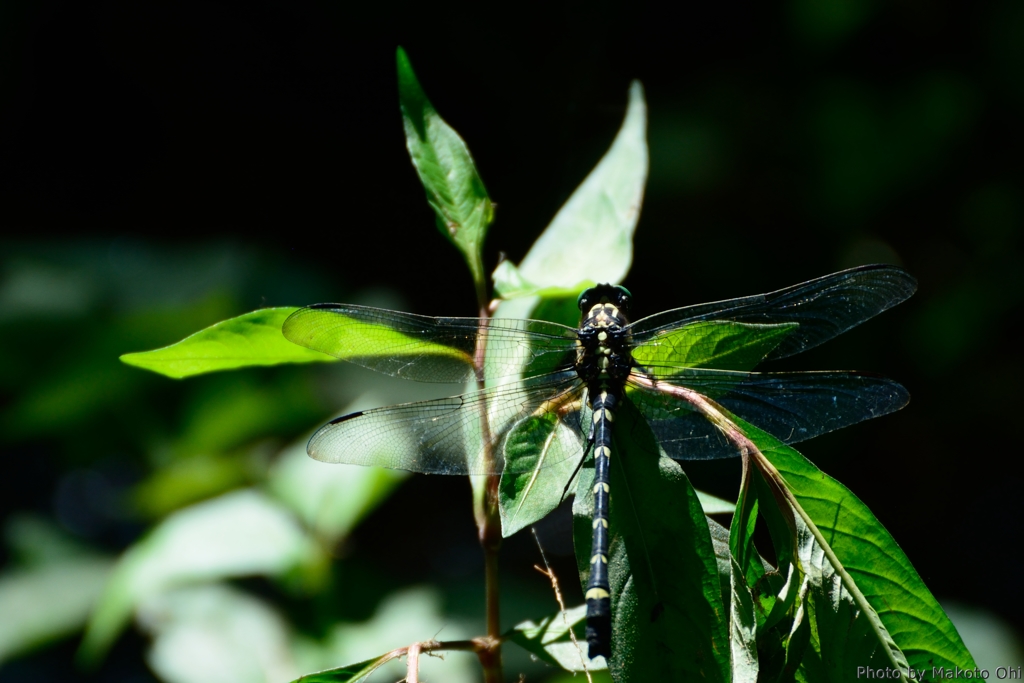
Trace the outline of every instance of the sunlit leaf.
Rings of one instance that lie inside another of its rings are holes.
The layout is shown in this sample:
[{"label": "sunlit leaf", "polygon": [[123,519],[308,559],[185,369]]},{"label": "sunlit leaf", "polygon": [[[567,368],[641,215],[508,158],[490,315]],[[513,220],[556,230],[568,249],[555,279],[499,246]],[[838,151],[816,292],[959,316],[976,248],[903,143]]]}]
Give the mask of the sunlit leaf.
[{"label": "sunlit leaf", "polygon": [[284,320],[297,309],[289,307],[261,309],[217,323],[169,346],[149,351],[123,354],[120,358],[125,363],[178,379],[210,372],[254,366],[269,366],[278,364],[335,361],[332,357],[294,344],[285,339],[281,332]]},{"label": "sunlit leaf", "polygon": [[357,683],[364,680],[383,665],[398,658],[398,654],[389,653],[380,657],[350,665],[339,667],[305,675],[295,680],[294,683]]},{"label": "sunlit leaf", "polygon": [[89,623],[80,652],[85,661],[94,661],[104,653],[130,618],[133,610],[139,602],[174,587],[197,582],[252,575],[278,575],[315,558],[315,547],[286,510],[255,491],[239,491],[180,511],[167,518],[148,535],[123,555]]},{"label": "sunlit leaf", "polygon": [[484,274],[481,252],[487,229],[493,219],[494,209],[465,142],[438,114],[420,86],[405,51],[398,47],[397,60],[399,95],[408,151],[427,195],[427,201],[436,214],[438,228],[462,253],[470,268],[474,281],[479,287],[483,286]]},{"label": "sunlit leaf", "polygon": [[499,506],[502,523],[502,534],[506,537],[546,516],[574,489],[566,487],[581,458],[571,456],[580,451],[579,438],[563,425],[557,415],[550,413],[542,416],[529,418],[516,425],[505,440],[505,464],[516,463],[517,472],[507,471],[502,472],[499,490]]},{"label": "sunlit leaf", "polygon": [[[601,670],[607,668],[602,658],[592,663],[587,656],[587,645],[584,633],[585,627],[586,605],[582,605],[548,616],[539,622],[525,621],[515,626],[507,635],[510,641],[519,645],[538,658],[568,671]],[[574,634],[576,642],[572,642]]]},{"label": "sunlit leaf", "polygon": [[627,114],[615,140],[605,155],[559,211],[516,269],[506,266],[494,273],[496,290],[507,299],[553,288],[557,291],[579,291],[589,283],[600,282],[618,283],[626,274],[632,261],[632,239],[639,215],[648,169],[648,155],[646,141],[646,106],[641,85],[635,81],[630,88]]},{"label": "sunlit leaf", "polygon": [[[903,653],[910,668],[931,671],[931,667],[972,669],[974,662],[956,630],[901,549],[868,508],[847,488],[822,472],[796,451],[751,425],[737,421],[781,474],[807,517],[802,522],[804,536],[798,536],[801,559],[818,572],[818,583],[842,581],[842,588],[855,600],[861,595],[876,616],[868,615],[864,622],[878,619]],[[821,605],[830,604],[823,595],[811,605],[818,611],[814,615],[819,621],[824,618]],[[857,615],[858,605],[841,607],[851,619]],[[842,564],[843,572],[830,565],[830,552]],[[875,634],[876,643],[884,648],[884,635]],[[815,535],[807,520],[811,520],[821,536]]]},{"label": "sunlit leaf", "polygon": [[[515,425],[506,438],[504,455],[507,468],[502,472],[499,490],[499,509],[502,521],[502,534],[507,537],[547,516],[569,495],[575,493],[577,487],[567,484],[576,470],[582,457],[582,448],[578,437],[562,423],[555,414],[549,413],[542,416],[528,418]],[[732,503],[700,491],[695,491],[705,514],[731,513],[735,507]],[[589,412],[584,412],[583,421],[589,420]],[[507,467],[511,463],[517,463],[515,468]]]},{"label": "sunlit leaf", "polygon": [[789,334],[799,326],[795,323],[779,324],[753,324],[728,321],[701,321],[655,336],[651,343],[637,347],[633,353],[634,359],[642,366],[668,364],[698,368],[711,368],[723,370],[750,370],[759,363]]},{"label": "sunlit leaf", "polygon": [[[472,349],[458,348],[416,337],[414,324],[404,324],[401,331],[386,323],[378,323],[379,316],[361,307],[338,304],[321,304],[299,310],[285,320],[281,330],[285,338],[298,345],[389,374],[401,374],[387,363],[405,363],[412,359],[443,360],[456,366],[455,376],[465,376],[462,371],[473,363]],[[465,337],[471,347],[474,338]],[[413,335],[407,334],[412,329]]]},{"label": "sunlit leaf", "polygon": [[694,490],[702,507],[706,515],[719,514],[730,514],[734,512],[735,504],[723,499],[699,490]]}]

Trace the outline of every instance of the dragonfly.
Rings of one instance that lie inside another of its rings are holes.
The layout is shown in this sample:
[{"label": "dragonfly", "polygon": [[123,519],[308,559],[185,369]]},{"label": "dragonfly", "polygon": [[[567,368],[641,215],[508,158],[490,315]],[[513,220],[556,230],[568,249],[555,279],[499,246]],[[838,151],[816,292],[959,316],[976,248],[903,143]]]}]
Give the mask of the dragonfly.
[{"label": "dragonfly", "polygon": [[518,428],[543,422],[568,445],[547,457],[546,467],[573,457],[580,465],[592,454],[594,510],[591,569],[586,591],[588,655],[611,657],[611,609],[608,571],[610,468],[614,430],[629,429],[614,418],[627,401],[649,426],[663,455],[679,460],[705,460],[740,456],[735,443],[691,401],[681,400],[680,395],[695,395],[790,444],[898,410],[910,400],[906,389],[890,379],[867,373],[847,371],[753,372],[755,365],[810,350],[910,297],[917,283],[904,269],[876,264],[846,270],[764,294],[671,309],[629,322],[632,295],[625,287],[603,284],[584,290],[578,298],[581,321],[577,328],[540,320],[461,317],[431,317],[357,305],[318,304],[297,310],[283,324],[283,336],[295,343],[388,375],[424,382],[476,382],[477,389],[451,397],[364,410],[335,419],[314,433],[306,450],[314,460],[453,475],[487,475],[533,471],[538,460],[513,457],[509,445]]}]

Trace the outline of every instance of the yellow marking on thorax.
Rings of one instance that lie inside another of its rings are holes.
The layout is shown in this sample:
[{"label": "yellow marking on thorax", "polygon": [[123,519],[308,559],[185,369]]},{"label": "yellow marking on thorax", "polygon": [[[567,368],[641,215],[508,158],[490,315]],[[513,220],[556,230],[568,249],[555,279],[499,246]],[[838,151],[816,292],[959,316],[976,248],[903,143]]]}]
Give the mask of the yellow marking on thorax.
[{"label": "yellow marking on thorax", "polygon": [[605,589],[601,588],[591,588],[586,591],[585,598],[588,599],[596,599],[598,600],[603,599],[610,598],[610,594]]},{"label": "yellow marking on thorax", "polygon": [[595,485],[593,491],[595,495],[602,490],[606,493],[610,493],[610,486],[606,483],[602,482]]},{"label": "yellow marking on thorax", "polygon": [[599,525],[605,527],[603,528],[608,528],[608,520],[601,518],[599,519],[595,519],[593,523],[593,528],[597,528]]},{"label": "yellow marking on thorax", "polygon": [[602,554],[595,554],[590,561],[591,564],[601,563],[606,564],[608,563],[607,557]]}]

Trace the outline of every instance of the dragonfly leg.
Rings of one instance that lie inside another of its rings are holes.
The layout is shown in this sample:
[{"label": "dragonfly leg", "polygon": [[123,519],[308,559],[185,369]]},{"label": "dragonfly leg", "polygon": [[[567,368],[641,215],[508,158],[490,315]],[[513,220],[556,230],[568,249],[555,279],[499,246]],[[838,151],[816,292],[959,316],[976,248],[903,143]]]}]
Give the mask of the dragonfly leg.
[{"label": "dragonfly leg", "polygon": [[592,429],[582,456],[579,461],[572,474],[569,478],[564,488],[560,499],[559,504],[564,500],[569,490],[569,489],[586,460],[589,453],[594,443],[593,429]]}]

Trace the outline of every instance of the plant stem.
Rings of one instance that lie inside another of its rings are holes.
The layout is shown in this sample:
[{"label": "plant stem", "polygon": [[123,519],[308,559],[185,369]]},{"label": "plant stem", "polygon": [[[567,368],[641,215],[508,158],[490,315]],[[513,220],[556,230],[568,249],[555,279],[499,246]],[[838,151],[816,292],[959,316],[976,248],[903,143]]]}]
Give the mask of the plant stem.
[{"label": "plant stem", "polygon": [[[485,557],[485,601],[487,637],[492,647],[477,652],[483,669],[485,683],[501,683],[503,677],[500,644],[501,629],[500,614],[499,553],[502,540],[498,502],[500,477],[496,475],[488,475],[484,485],[482,507],[477,513],[478,535]],[[487,333],[493,310],[486,300],[484,289],[478,285],[477,291],[480,325],[474,360],[478,389],[485,389],[485,361]],[[491,446],[491,436],[486,405],[482,405],[480,418],[482,441],[484,445],[484,461],[492,472],[496,462]]]}]

